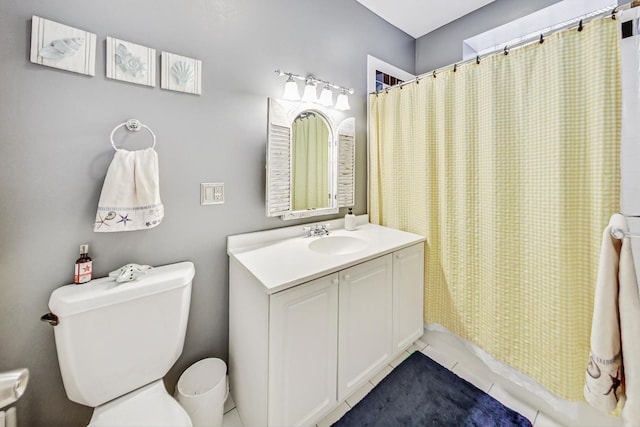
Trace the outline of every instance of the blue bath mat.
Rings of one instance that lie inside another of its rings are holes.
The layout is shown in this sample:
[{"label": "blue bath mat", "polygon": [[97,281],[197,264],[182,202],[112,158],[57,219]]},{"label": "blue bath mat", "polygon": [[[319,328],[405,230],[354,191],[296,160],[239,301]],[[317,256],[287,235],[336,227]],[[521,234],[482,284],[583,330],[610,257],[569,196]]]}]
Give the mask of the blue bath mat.
[{"label": "blue bath mat", "polygon": [[531,422],[520,414],[506,407],[495,399],[419,352],[414,352],[385,378],[363,399],[332,426],[341,427],[366,426],[414,426],[459,427],[463,426],[494,427],[532,426]]}]

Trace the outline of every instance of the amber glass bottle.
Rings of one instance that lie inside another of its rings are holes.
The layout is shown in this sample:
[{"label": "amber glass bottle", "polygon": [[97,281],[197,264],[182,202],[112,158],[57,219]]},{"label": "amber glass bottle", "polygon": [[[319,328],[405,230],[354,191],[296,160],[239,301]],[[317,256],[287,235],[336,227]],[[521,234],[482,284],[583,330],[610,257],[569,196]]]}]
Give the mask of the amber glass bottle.
[{"label": "amber glass bottle", "polygon": [[74,284],[81,284],[89,282],[92,278],[92,260],[88,254],[88,245],[85,244],[80,246],[80,258],[77,259],[75,263],[75,267]]}]

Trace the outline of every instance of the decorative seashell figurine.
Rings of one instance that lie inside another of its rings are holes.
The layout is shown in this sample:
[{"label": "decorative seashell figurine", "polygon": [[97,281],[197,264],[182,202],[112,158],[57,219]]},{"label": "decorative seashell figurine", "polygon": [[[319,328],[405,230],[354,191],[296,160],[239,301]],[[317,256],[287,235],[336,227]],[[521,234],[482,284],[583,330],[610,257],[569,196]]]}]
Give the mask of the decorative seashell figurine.
[{"label": "decorative seashell figurine", "polygon": [[148,270],[152,269],[153,267],[146,265],[142,265],[131,263],[109,273],[109,278],[115,278],[115,281],[118,283],[133,281],[146,274]]},{"label": "decorative seashell figurine", "polygon": [[188,62],[182,61],[178,61],[172,65],[171,69],[172,75],[176,78],[178,86],[182,87],[187,85],[193,78],[194,73],[192,66]]},{"label": "decorative seashell figurine", "polygon": [[57,60],[66,57],[73,56],[80,48],[84,42],[84,39],[80,38],[67,38],[63,39],[53,40],[49,46],[42,47],[39,51],[39,55],[43,57],[43,58]]}]

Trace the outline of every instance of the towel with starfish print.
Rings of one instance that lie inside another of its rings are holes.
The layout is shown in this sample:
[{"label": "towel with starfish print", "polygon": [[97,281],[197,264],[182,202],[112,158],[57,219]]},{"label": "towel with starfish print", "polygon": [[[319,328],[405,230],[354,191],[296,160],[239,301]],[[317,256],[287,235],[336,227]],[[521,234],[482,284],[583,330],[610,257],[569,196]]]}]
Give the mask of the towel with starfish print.
[{"label": "towel with starfish print", "polygon": [[591,337],[591,352],[586,371],[584,393],[585,399],[593,406],[607,412],[612,411],[622,400],[621,415],[624,426],[637,426],[640,422],[640,318],[640,301],[631,245],[628,236],[621,240],[613,237],[611,233],[612,229],[628,231],[626,217],[616,213],[611,219],[603,234],[598,275],[595,292]]},{"label": "towel with starfish print", "polygon": [[152,147],[143,150],[129,151],[121,149],[117,150],[107,172],[98,205],[94,226],[94,232],[109,232],[143,230],[155,227],[163,220],[164,210],[160,197],[159,186],[158,155]]}]

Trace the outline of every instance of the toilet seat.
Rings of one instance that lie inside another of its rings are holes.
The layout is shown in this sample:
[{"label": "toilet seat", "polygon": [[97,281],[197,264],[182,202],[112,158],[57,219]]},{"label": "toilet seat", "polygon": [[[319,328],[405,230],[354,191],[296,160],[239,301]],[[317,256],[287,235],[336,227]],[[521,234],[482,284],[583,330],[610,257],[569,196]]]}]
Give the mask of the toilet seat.
[{"label": "toilet seat", "polygon": [[95,408],[88,427],[138,427],[142,426],[155,427],[192,427],[191,421],[187,413],[173,397],[168,394],[161,379]]}]

